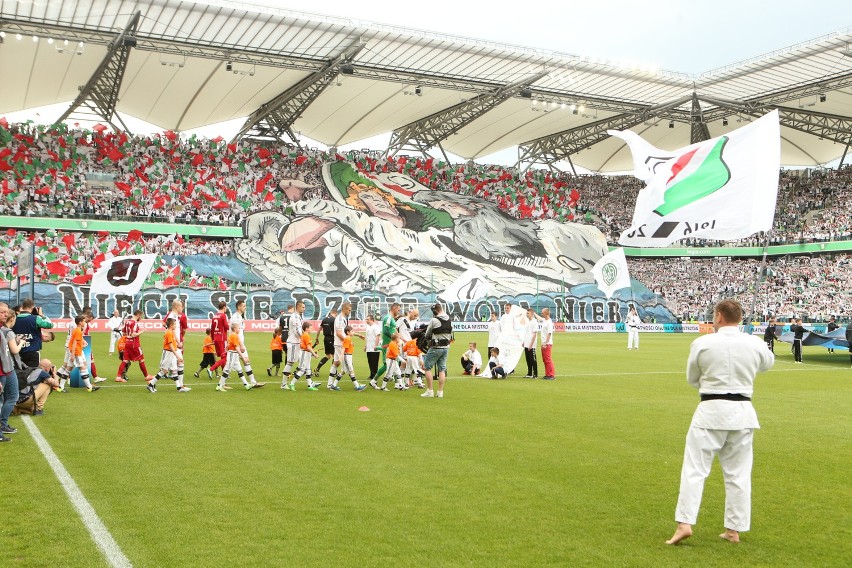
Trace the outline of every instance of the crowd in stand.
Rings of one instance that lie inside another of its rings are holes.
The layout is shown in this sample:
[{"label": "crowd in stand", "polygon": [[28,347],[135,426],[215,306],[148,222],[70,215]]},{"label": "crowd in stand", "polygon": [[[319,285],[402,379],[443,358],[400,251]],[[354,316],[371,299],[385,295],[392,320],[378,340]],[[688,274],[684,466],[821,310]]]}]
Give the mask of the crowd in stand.
[{"label": "crowd in stand", "polygon": [[283,146],[268,146],[247,140],[229,144],[221,138],[209,140],[193,136],[185,140],[170,131],[161,135],[131,136],[97,127],[94,131],[58,126],[0,124],[0,175],[3,197],[0,201],[0,214],[47,216],[139,217],[178,222],[238,224],[251,212],[282,208],[288,198],[276,185],[283,179],[296,179],[308,185],[321,197],[324,190],[320,177],[321,166],[329,160],[350,160],[362,173],[405,173],[429,188],[450,190],[491,200],[519,218],[573,219],[573,206],[579,196],[564,178],[536,170],[520,175],[499,166],[455,165],[433,160],[411,159],[405,156],[388,158],[371,151],[353,151],[345,155]]},{"label": "crowd in stand", "polygon": [[[736,298],[748,311],[751,307],[761,261],[757,259],[714,258],[710,259],[630,259],[628,263],[631,275],[661,297],[674,315],[684,321],[708,320],[714,302],[724,298]],[[785,318],[795,315],[811,321],[826,321],[830,315],[848,317],[852,312],[852,297],[849,293],[849,278],[852,273],[852,255],[798,256],[768,260],[756,306],[756,314],[763,317],[770,315]]]},{"label": "crowd in stand", "polygon": [[[78,233],[57,231],[29,232],[8,229],[3,236],[8,244],[0,253],[0,287],[5,287],[15,278],[17,257],[25,243],[32,243],[36,252],[36,281],[56,283],[65,282],[84,285],[89,283],[93,274],[106,259],[127,254],[151,253],[160,255],[156,267],[146,281],[145,287],[229,288],[234,284],[220,277],[199,275],[169,257],[173,255],[209,254],[228,257],[233,251],[230,240],[185,240],[175,235],[144,236],[140,234]],[[660,297],[675,316],[685,321],[706,319],[707,310],[722,297],[735,297],[745,306],[750,306],[760,260],[720,258],[704,259],[667,259],[629,258],[630,274]],[[757,306],[759,315],[802,316],[812,319],[826,319],[828,315],[852,313],[852,298],[848,293],[849,276],[852,272],[852,255],[798,256],[768,260],[765,279],[762,284]]]},{"label": "crowd in stand", "polygon": [[[521,173],[513,169],[469,163],[456,165],[434,160],[402,156],[390,158],[373,151],[351,151],[345,155],[281,146],[265,146],[247,139],[236,143],[192,137],[185,139],[169,131],[161,135],[131,136],[97,127],[92,131],[64,126],[8,125],[0,118],[0,215],[114,218],[124,216],[170,222],[236,224],[255,211],[286,209],[288,197],[278,186],[280,179],[298,179],[308,188],[308,197],[327,197],[321,178],[321,165],[330,160],[347,160],[367,176],[385,173],[403,173],[429,188],[447,190],[496,202],[504,210],[517,218],[547,218],[596,224],[613,244],[622,230],[629,226],[636,194],[644,184],[631,176],[569,176],[534,170]],[[185,240],[179,236],[145,236],[137,231],[119,235],[104,233],[25,232],[9,229],[3,239],[8,245],[0,253],[0,287],[14,279],[14,264],[24,240],[36,246],[36,280],[87,284],[100,263],[113,256],[148,252],[163,255],[213,254],[225,257],[233,252],[230,241]],[[837,170],[781,171],[772,243],[852,239],[852,166]],[[757,260],[645,260],[631,260],[633,275],[663,296],[673,313],[685,319],[700,319],[715,299],[732,294],[749,306]],[[814,315],[846,311],[842,272],[851,270],[848,255],[833,260],[825,257],[772,261],[761,310],[777,314],[799,314],[805,307]],[[216,276],[202,276],[162,258],[147,286],[189,285],[195,287],[228,287],[228,283]],[[682,241],[679,246],[755,246],[764,244],[761,235],[735,242]]]},{"label": "crowd in stand", "polygon": [[[0,215],[130,217],[172,222],[238,224],[251,212],[284,208],[288,197],[277,187],[280,179],[298,179],[313,189],[313,195],[323,198],[324,188],[319,175],[322,165],[329,160],[348,160],[364,174],[404,173],[429,188],[447,190],[492,201],[514,217],[594,223],[613,244],[631,221],[633,204],[642,182],[631,176],[571,176],[540,170],[519,171],[512,168],[474,164],[450,164],[442,161],[401,156],[389,158],[376,151],[352,151],[342,154],[277,145],[272,147],[248,140],[228,144],[224,139],[183,138],[169,131],[159,135],[134,136],[112,132],[98,124],[93,131],[59,125],[7,124],[0,118],[0,181],[2,188]],[[781,171],[772,243],[852,238],[852,166],[837,170]],[[743,246],[764,244],[760,237],[725,243],[705,240],[681,241],[682,246]]]},{"label": "crowd in stand", "polygon": [[230,240],[217,240],[185,239],[176,235],[143,235],[138,231],[125,234],[115,234],[104,231],[85,233],[50,230],[43,232],[30,232],[8,229],[2,237],[7,245],[0,252],[0,287],[5,287],[15,279],[18,256],[26,243],[33,244],[36,261],[34,265],[36,281],[54,283],[64,282],[84,285],[90,282],[94,273],[103,262],[114,257],[132,254],[159,254],[157,265],[145,283],[145,287],[157,287],[182,286],[196,288],[224,288],[230,286],[229,282],[215,275],[199,275],[172,259],[167,262],[166,256],[180,255],[209,254],[219,256],[228,256],[234,251]]},{"label": "crowd in stand", "polygon": [[[780,171],[779,192],[776,205],[775,226],[770,236],[770,244],[796,243],[804,241],[852,240],[852,167],[848,166],[837,170]],[[615,243],[622,231],[630,226],[636,194],[644,187],[643,182],[631,176],[578,176],[570,182],[579,190],[580,200],[577,206],[578,216],[596,225],[606,235],[608,242]],[[758,235],[743,240],[723,242],[704,239],[686,239],[673,246],[762,246],[766,239]]]}]

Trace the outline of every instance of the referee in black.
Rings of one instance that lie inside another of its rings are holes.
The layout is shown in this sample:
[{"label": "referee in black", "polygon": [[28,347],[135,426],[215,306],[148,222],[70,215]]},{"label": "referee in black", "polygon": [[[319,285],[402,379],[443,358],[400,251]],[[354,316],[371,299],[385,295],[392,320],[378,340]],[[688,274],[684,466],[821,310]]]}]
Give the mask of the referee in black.
[{"label": "referee in black", "polygon": [[324,356],[318,363],[314,372],[315,376],[319,374],[321,369],[328,360],[333,358],[334,354],[334,324],[338,313],[336,309],[331,309],[326,317],[321,321],[320,326],[323,336]]}]

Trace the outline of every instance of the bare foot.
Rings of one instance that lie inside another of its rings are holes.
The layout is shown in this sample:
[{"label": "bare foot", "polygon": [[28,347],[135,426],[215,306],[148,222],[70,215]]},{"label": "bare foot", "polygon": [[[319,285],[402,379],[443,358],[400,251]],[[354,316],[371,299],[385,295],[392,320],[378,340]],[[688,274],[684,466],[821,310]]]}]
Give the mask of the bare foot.
[{"label": "bare foot", "polygon": [[692,528],[690,524],[684,523],[678,523],[677,527],[675,532],[671,538],[665,542],[670,545],[674,545],[692,536]]},{"label": "bare foot", "polygon": [[733,543],[740,543],[739,535],[738,531],[732,530],[727,528],[724,533],[720,534],[719,537]]}]

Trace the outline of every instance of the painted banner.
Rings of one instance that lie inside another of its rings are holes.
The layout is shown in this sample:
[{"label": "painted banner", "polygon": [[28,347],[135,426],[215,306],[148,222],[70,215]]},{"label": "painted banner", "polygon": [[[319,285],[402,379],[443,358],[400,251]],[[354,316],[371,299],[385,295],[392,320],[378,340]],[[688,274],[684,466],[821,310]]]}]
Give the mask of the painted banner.
[{"label": "painted banner", "polygon": [[[165,317],[173,300],[180,299],[185,303],[187,316],[191,320],[209,320],[217,310],[218,302],[225,301],[232,309],[238,300],[247,301],[246,319],[274,321],[286,307],[300,300],[306,303],[305,319],[317,319],[331,309],[339,309],[344,301],[350,302],[357,318],[367,303],[386,305],[390,302],[398,302],[404,305],[433,303],[434,299],[430,294],[418,293],[395,295],[368,292],[356,293],[313,291],[301,288],[291,290],[254,288],[248,291],[171,288],[164,289],[154,288],[144,289],[134,296],[114,295],[92,295],[89,287],[70,284],[36,283],[35,288],[35,302],[50,319],[69,319],[82,312],[85,306],[91,306],[96,318],[106,320],[117,310],[125,316],[140,308],[144,319],[160,320]],[[536,309],[550,308],[554,321],[569,324],[597,324],[621,322],[626,316],[628,305],[635,303],[643,320],[672,323],[676,321],[673,315],[665,306],[662,299],[634,280],[633,295],[622,290],[609,299],[605,299],[595,284],[581,284],[567,289],[565,294],[539,294],[521,293],[446,304],[446,311],[453,322],[487,322],[492,313],[503,314],[505,304]]]}]

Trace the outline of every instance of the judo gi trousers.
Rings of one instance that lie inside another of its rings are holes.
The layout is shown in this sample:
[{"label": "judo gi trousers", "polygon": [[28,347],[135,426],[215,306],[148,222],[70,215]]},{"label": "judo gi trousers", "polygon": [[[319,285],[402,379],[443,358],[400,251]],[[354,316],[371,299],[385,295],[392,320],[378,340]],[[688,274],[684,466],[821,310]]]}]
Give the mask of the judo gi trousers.
[{"label": "judo gi trousers", "polygon": [[710,472],[714,457],[718,454],[724,480],[726,497],[725,502],[724,528],[742,532],[749,530],[751,509],[751,473],[753,462],[753,429],[731,430],[714,430],[695,427],[691,426],[687,434],[679,495],[675,516],[675,521],[681,523],[696,524],[705,481]]}]

